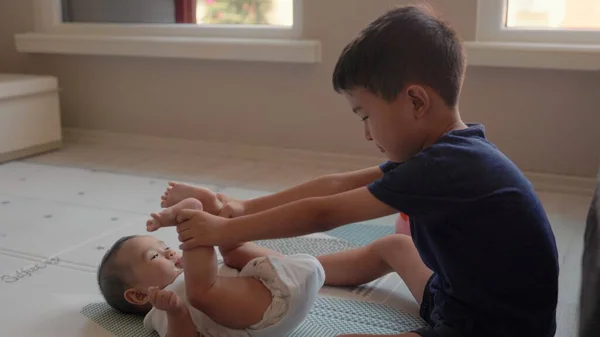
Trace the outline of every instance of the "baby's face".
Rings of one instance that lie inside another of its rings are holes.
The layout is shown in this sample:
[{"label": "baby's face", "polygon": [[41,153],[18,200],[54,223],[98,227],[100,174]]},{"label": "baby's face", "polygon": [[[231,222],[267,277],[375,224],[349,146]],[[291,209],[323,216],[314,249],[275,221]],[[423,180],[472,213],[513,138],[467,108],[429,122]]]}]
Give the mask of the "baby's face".
[{"label": "baby's face", "polygon": [[165,243],[151,236],[139,236],[131,239],[124,243],[119,253],[117,258],[130,267],[136,284],[135,287],[145,293],[149,287],[154,286],[163,288],[172,283],[183,270],[183,263],[180,253],[167,247]]}]

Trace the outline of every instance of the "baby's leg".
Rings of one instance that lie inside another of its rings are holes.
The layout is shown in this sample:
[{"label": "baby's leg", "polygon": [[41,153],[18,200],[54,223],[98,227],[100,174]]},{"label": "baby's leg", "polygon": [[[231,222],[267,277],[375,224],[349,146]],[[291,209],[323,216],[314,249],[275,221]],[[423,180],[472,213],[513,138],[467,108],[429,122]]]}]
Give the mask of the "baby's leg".
[{"label": "baby's leg", "polygon": [[229,328],[236,329],[245,329],[261,321],[265,312],[271,303],[271,292],[258,280],[251,277],[225,277],[217,275],[217,261],[214,247],[202,247],[184,251],[183,256],[186,294],[190,304],[207,315],[215,322]]},{"label": "baby's leg", "polygon": [[263,247],[251,242],[244,243],[230,246],[220,246],[219,249],[226,265],[232,268],[239,270],[243,269],[249,262],[256,258],[266,256],[283,256],[279,252]]},{"label": "baby's leg", "polygon": [[148,220],[146,225],[148,231],[154,231],[161,227],[168,226],[176,224],[176,215],[180,210],[187,209],[191,209],[202,210],[203,206],[201,202],[196,199],[188,198],[170,207],[165,209],[158,213],[152,213],[151,215],[152,219]]},{"label": "baby's leg", "polygon": [[417,301],[421,303],[425,286],[432,274],[431,270],[427,268],[421,259],[411,238],[405,235],[395,234],[380,239],[364,247],[329,255],[317,257],[325,269],[326,280],[324,284],[334,286],[344,286],[359,285],[370,282],[391,272],[396,272],[402,278]]},{"label": "baby's leg", "polygon": [[182,183],[169,182],[167,189],[161,198],[161,207],[169,207],[174,205],[185,199],[192,198],[199,200],[203,205],[205,211],[214,215],[218,215],[223,205],[212,191],[206,188]]}]

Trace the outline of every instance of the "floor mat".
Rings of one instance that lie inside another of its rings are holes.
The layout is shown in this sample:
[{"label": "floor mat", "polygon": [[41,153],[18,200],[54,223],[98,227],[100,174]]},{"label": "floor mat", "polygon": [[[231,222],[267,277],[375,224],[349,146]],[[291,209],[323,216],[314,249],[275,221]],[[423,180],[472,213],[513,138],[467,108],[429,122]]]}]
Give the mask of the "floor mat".
[{"label": "floor mat", "polygon": [[258,241],[256,243],[267,248],[277,251],[285,255],[302,254],[307,254],[315,256],[331,254],[356,248],[359,246],[342,239],[334,238],[299,237],[301,238],[281,239]]},{"label": "floor mat", "polygon": [[[118,238],[132,234],[147,235],[145,224],[149,212],[159,210],[158,201],[166,185],[166,181],[147,177],[109,173],[100,171],[14,162],[0,165],[0,215],[3,221],[0,225],[0,321],[3,336],[58,336],[65,337],[78,336],[109,337],[115,335],[80,313],[88,304],[104,302],[97,287],[96,272],[102,257]],[[377,219],[376,223],[355,224],[328,232],[290,239],[259,241],[263,245],[287,254],[306,253],[316,255],[329,254],[358,247],[390,233],[389,223],[392,219]],[[320,296],[363,302],[379,303],[414,317],[418,317],[418,308],[405,283],[394,273],[359,287],[346,288],[322,287]],[[317,324],[315,320],[310,320],[296,332],[310,331],[310,336],[326,336],[336,333],[334,322],[341,313],[335,312],[334,316]],[[166,228],[152,234],[172,247],[179,245],[175,228]],[[219,190],[244,198],[260,195],[265,192],[218,185]],[[365,331],[358,320],[352,331]],[[376,306],[370,305],[368,310],[380,310]],[[29,317],[26,323],[19,317]],[[351,317],[343,317],[344,322]]]},{"label": "floor mat", "polygon": [[395,230],[395,225],[380,225],[358,224],[352,224],[340,227],[339,227],[325,233],[328,235],[345,240],[356,245],[363,246],[368,244],[382,237],[394,234]]}]

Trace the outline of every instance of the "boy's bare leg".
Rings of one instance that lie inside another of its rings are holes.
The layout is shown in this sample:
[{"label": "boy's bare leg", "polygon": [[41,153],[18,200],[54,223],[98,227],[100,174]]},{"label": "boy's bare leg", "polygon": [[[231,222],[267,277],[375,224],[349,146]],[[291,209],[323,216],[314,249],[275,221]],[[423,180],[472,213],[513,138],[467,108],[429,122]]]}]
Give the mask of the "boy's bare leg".
[{"label": "boy's bare leg", "polygon": [[411,238],[405,235],[395,234],[380,239],[364,247],[356,249],[318,257],[325,270],[326,278],[325,285],[336,286],[343,286],[358,285],[370,282],[391,272],[397,272],[407,285],[413,296],[420,305],[425,287],[432,274],[431,270],[425,266]]}]

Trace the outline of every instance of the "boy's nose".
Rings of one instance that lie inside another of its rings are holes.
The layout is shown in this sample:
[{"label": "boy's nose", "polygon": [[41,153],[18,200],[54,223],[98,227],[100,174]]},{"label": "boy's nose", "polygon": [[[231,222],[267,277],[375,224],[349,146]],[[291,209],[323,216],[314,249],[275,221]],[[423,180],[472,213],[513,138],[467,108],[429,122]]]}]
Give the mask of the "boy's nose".
[{"label": "boy's nose", "polygon": [[368,141],[372,141],[373,139],[370,133],[369,127],[368,127],[367,123],[364,123],[364,131],[365,139]]}]

